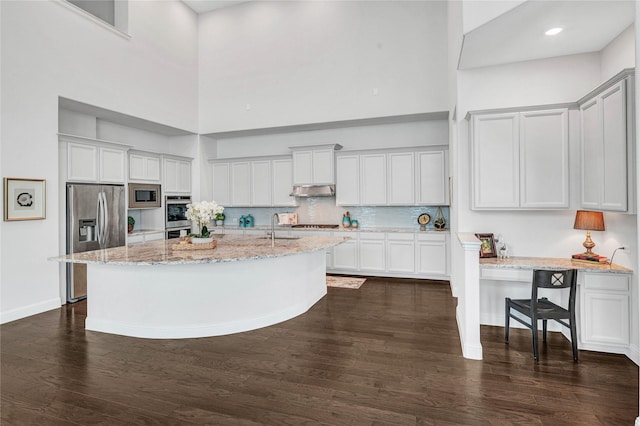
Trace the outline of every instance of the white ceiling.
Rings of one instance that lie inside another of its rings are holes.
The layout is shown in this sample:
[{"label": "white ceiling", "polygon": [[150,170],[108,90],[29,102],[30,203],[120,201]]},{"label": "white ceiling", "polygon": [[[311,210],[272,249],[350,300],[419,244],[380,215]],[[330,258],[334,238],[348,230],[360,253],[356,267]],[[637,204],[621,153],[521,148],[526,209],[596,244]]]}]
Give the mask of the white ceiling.
[{"label": "white ceiling", "polygon": [[[600,51],[616,37],[634,22],[635,4],[634,0],[568,1],[540,1],[530,0],[483,25],[465,35],[458,69],[465,69],[568,55]],[[564,31],[555,36],[546,36],[544,32],[553,27],[563,27]]]},{"label": "white ceiling", "polygon": [[239,4],[247,2],[247,0],[181,0],[197,13],[205,13],[209,11]]}]

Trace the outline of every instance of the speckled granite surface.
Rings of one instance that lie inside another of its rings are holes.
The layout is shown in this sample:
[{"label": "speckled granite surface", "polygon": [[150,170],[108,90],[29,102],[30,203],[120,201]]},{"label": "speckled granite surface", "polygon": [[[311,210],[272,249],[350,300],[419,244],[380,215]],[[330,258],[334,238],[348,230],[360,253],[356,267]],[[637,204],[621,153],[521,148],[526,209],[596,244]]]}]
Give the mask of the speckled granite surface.
[{"label": "speckled granite surface", "polygon": [[[297,228],[292,228],[289,226],[279,226],[275,227],[276,233],[292,231],[303,231],[311,233],[320,231],[325,232],[378,232],[401,233],[412,233],[425,234],[429,233],[440,234],[449,234],[451,230],[447,229],[442,231],[438,231],[431,229],[420,231],[419,226],[413,227],[373,227],[345,228],[341,227],[337,228],[321,229]],[[213,227],[209,230],[213,232],[219,232],[224,233],[225,230],[234,231],[259,231],[270,232],[271,228],[270,226],[256,226],[249,228],[245,228],[237,226],[225,226],[221,227]]]},{"label": "speckled granite surface", "polygon": [[520,269],[577,269],[582,271],[632,274],[633,270],[614,264],[589,264],[581,262],[575,262],[570,259],[558,258],[526,257],[510,257],[506,259],[492,258],[480,258],[480,268],[497,268]]},{"label": "speckled granite surface", "polygon": [[173,245],[178,244],[178,239],[155,241],[146,243],[80,253],[57,257],[53,257],[48,260],[73,263],[98,264],[131,265],[191,264],[227,262],[278,257],[325,249],[339,244],[344,241],[344,237],[329,237],[315,236],[289,240],[285,239],[275,240],[275,247],[271,247],[271,240],[257,236],[229,235],[221,235],[214,237],[217,241],[217,248],[210,250],[172,250]]}]

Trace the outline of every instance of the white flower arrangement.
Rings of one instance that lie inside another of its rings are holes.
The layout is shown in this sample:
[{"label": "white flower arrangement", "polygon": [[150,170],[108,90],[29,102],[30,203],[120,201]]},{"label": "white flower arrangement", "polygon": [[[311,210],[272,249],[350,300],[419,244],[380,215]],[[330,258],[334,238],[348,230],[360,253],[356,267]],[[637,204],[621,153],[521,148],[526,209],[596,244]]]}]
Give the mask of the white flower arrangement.
[{"label": "white flower arrangement", "polygon": [[187,205],[187,210],[186,215],[187,219],[194,221],[197,224],[199,232],[198,237],[207,238],[210,234],[206,227],[214,218],[218,212],[222,212],[225,207],[220,206],[214,201],[200,201],[202,202],[192,203]]}]

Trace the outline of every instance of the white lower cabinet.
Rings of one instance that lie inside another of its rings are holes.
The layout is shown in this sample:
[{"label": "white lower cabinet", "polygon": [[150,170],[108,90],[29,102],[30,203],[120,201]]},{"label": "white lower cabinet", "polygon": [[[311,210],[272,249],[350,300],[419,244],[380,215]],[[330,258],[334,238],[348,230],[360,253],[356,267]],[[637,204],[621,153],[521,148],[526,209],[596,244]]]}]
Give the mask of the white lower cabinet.
[{"label": "white lower cabinet", "polygon": [[350,239],[334,247],[333,252],[333,268],[342,271],[358,271],[358,243],[357,234],[352,236],[344,236],[350,238]]},{"label": "white lower cabinet", "polygon": [[415,252],[417,269],[416,273],[420,275],[441,276],[443,277],[448,276],[447,234],[418,234],[416,237],[416,248]]},{"label": "white lower cabinet", "polygon": [[385,254],[385,233],[361,233],[359,236],[359,249],[360,271],[369,272],[384,272],[386,269]]},{"label": "white lower cabinet", "polygon": [[414,234],[398,234],[387,234],[386,250],[387,260],[387,271],[394,273],[411,274],[415,273],[415,249]]},{"label": "white lower cabinet", "polygon": [[448,233],[378,232],[361,231],[352,233],[334,232],[334,236],[346,236],[351,238],[346,242],[334,247],[333,263],[327,262],[327,271],[337,273],[387,276],[392,277],[441,279],[449,279],[448,246]]},{"label": "white lower cabinet", "polygon": [[158,231],[156,232],[149,232],[134,234],[127,234],[126,240],[127,244],[132,244],[143,243],[152,241],[163,240],[165,239],[165,231]]},{"label": "white lower cabinet", "polygon": [[605,350],[609,352],[624,353],[630,342],[629,316],[630,296],[630,275],[616,274],[588,273],[582,272],[579,277],[579,284],[580,288],[578,305],[579,309],[579,345],[581,349],[594,350]]}]

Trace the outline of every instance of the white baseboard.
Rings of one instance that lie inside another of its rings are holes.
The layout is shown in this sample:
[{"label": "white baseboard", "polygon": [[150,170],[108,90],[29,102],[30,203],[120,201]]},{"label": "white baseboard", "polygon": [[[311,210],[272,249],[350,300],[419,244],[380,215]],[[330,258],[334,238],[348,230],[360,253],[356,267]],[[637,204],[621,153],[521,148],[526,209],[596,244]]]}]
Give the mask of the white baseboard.
[{"label": "white baseboard", "polygon": [[[637,365],[640,365],[640,348],[636,345],[631,345],[625,350],[625,355]],[[636,421],[636,424],[638,424],[638,421]]]},{"label": "white baseboard", "polygon": [[10,322],[51,310],[59,308],[62,304],[60,298],[53,298],[48,300],[3,312],[0,313],[0,324],[4,324]]}]

